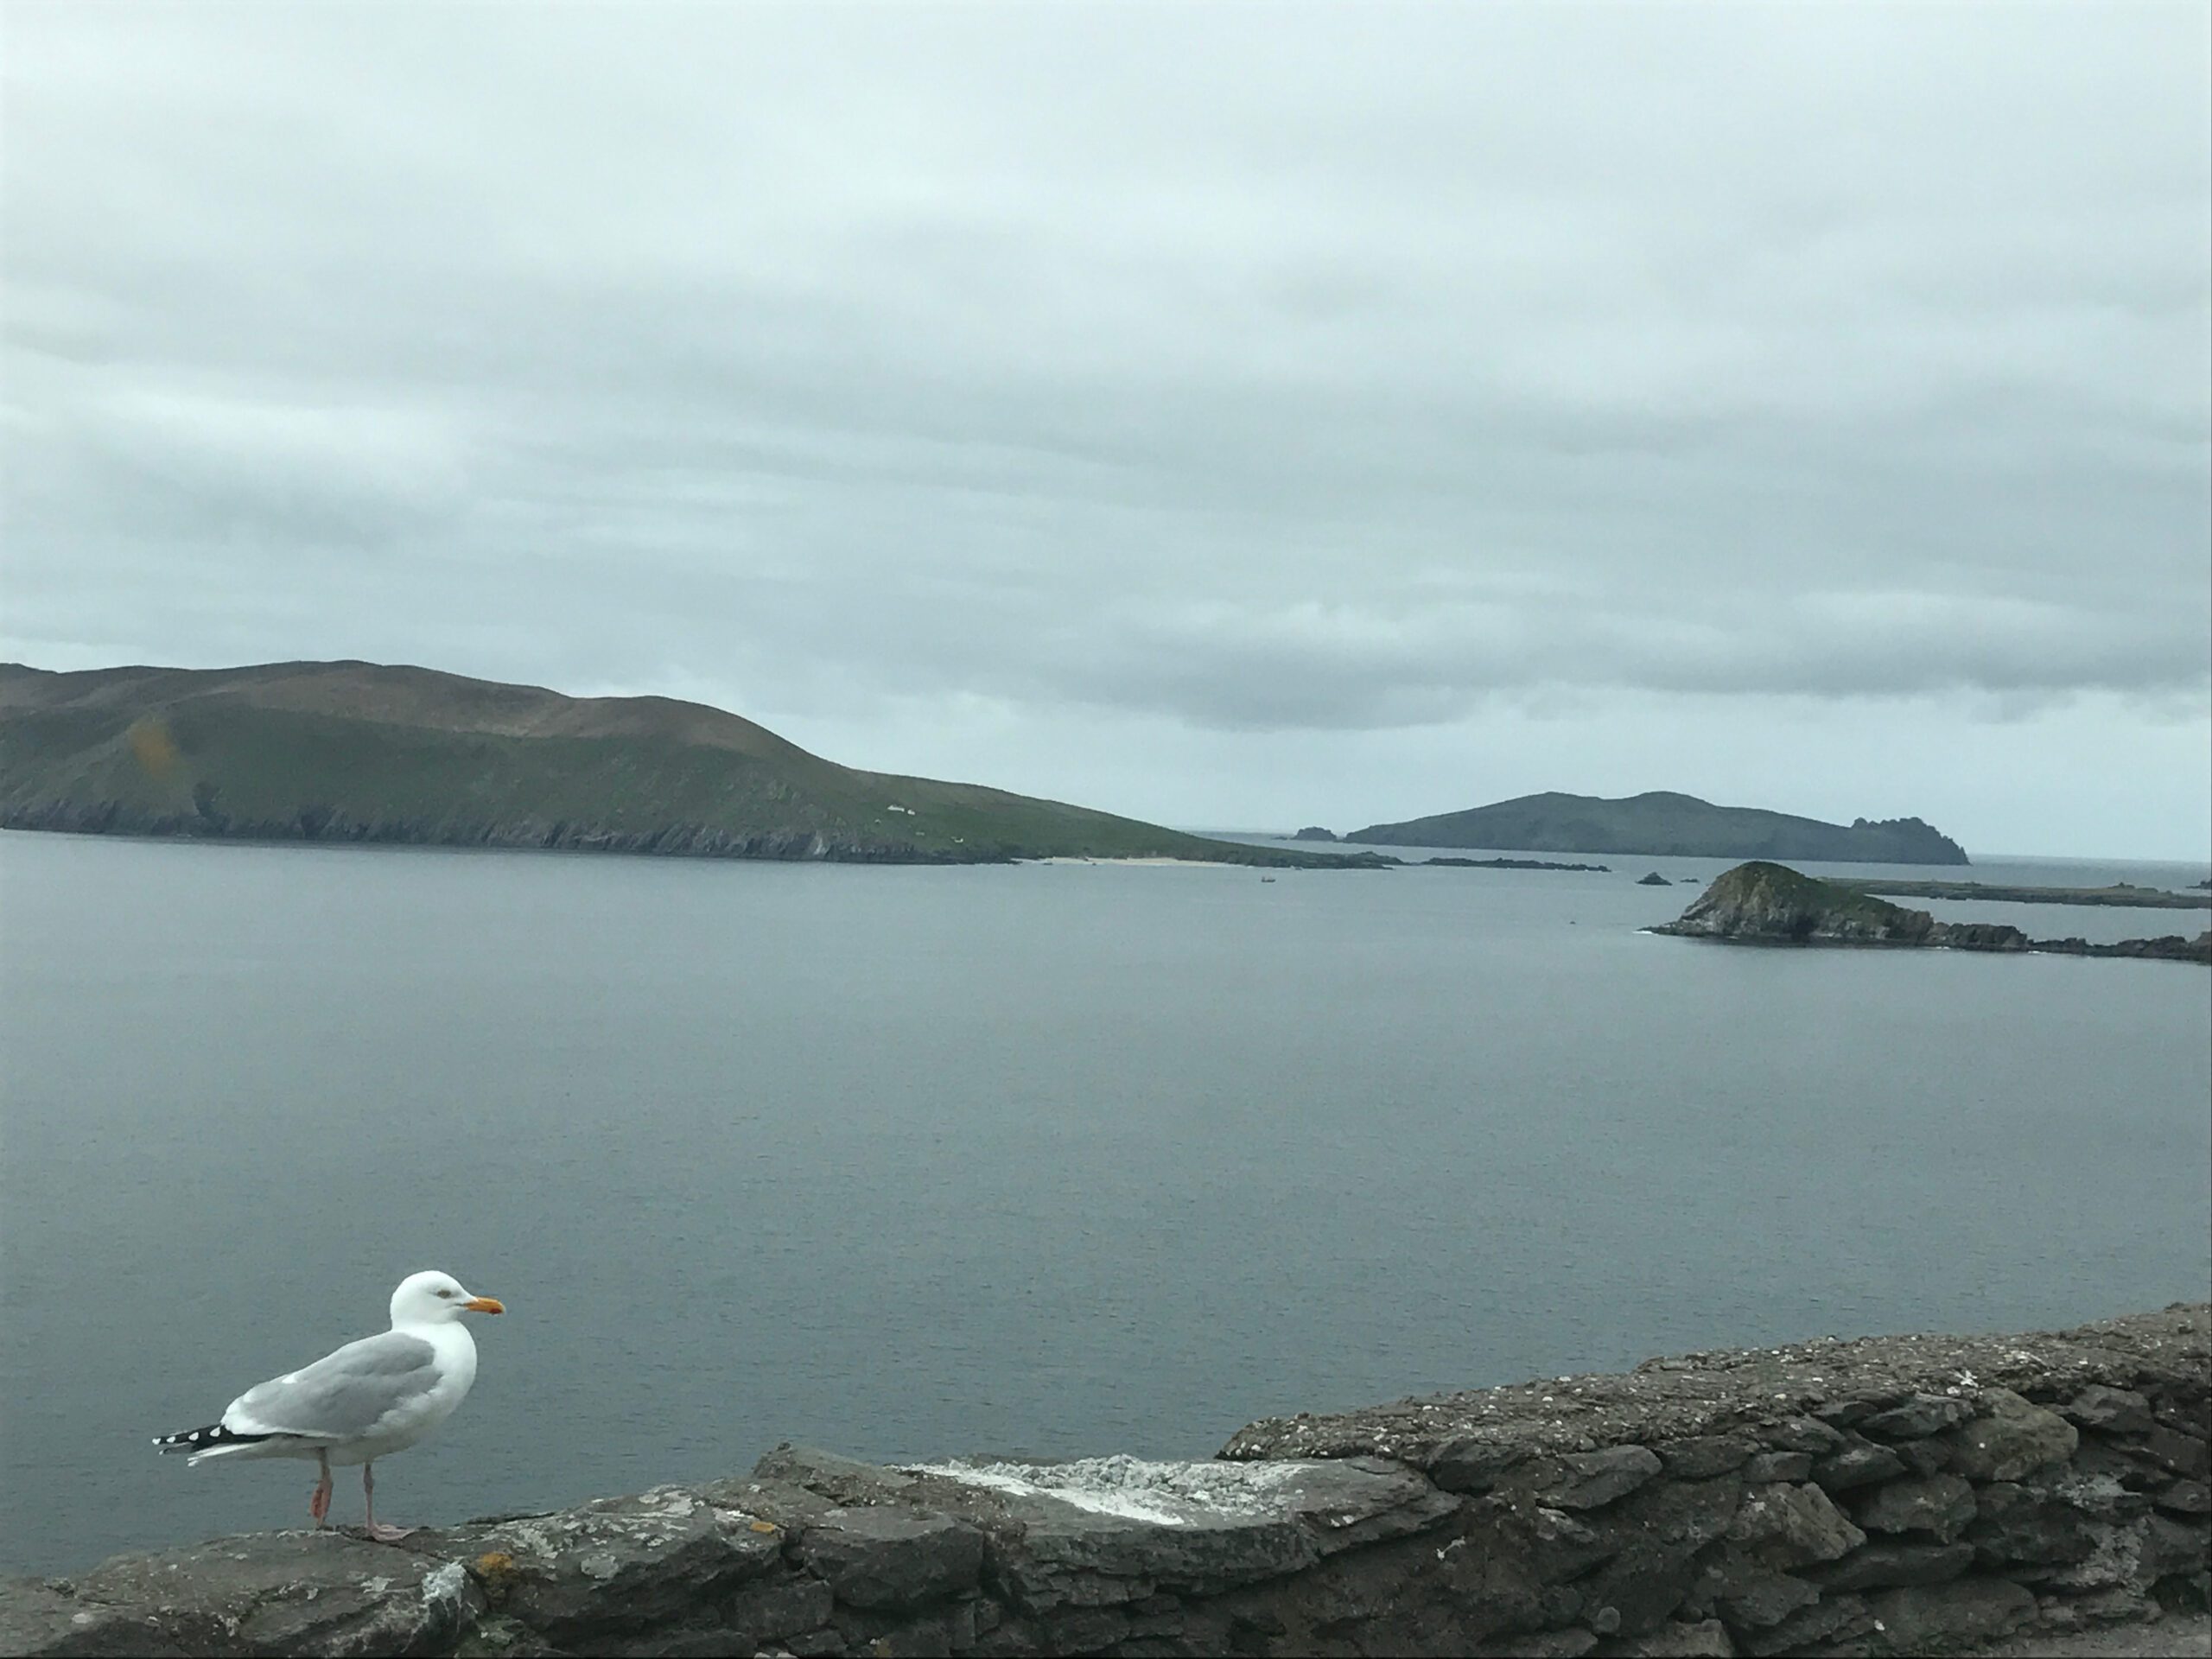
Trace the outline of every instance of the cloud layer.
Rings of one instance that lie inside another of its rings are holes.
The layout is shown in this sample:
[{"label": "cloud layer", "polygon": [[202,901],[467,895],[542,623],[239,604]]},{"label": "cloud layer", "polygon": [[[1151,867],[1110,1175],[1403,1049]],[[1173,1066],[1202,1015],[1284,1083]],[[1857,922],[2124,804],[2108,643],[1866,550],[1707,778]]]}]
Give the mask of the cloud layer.
[{"label": "cloud layer", "polygon": [[6,15],[7,642],[35,659],[385,654],[575,686],[711,684],[754,715],[985,705],[1249,733],[1447,728],[1508,700],[1571,695],[1783,699],[2108,698],[2165,721],[2212,700],[2212,116],[2202,8],[1897,10],[1493,8],[96,8],[15,4]]}]

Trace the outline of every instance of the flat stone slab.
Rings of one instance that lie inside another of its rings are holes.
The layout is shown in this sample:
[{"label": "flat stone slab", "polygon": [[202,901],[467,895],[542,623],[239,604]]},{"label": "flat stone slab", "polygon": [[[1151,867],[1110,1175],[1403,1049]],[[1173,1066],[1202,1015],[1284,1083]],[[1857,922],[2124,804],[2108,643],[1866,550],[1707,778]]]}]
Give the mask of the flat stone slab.
[{"label": "flat stone slab", "polygon": [[[881,1472],[905,1478],[895,1501],[946,1516],[990,1535],[994,1573],[1029,1611],[1118,1605],[1164,1593],[1206,1595],[1294,1573],[1343,1550],[1433,1527],[1457,1513],[1460,1503],[1402,1465],[1371,1459],[1234,1464],[1214,1461],[1160,1462],[1114,1456],[1055,1463],[979,1459],[950,1461]],[[850,1494],[863,1476],[841,1459],[824,1468],[823,1483]],[[783,1482],[806,1477],[789,1449],[777,1455],[772,1473]]]}]

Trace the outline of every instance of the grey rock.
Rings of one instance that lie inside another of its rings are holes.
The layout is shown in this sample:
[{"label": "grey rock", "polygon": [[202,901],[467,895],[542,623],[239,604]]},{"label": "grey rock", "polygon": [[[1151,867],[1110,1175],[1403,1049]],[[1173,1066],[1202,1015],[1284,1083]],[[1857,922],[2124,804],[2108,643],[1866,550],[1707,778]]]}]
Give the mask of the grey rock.
[{"label": "grey rock", "polygon": [[2202,1516],[2212,1513],[2212,1488],[2202,1482],[2182,1478],[2175,1481],[2157,1495],[2154,1501],[2159,1509],[2177,1514]]},{"label": "grey rock", "polygon": [[1898,1442],[1893,1449],[1910,1472],[1915,1476],[1924,1477],[1948,1469],[1952,1459],[1951,1448],[1943,1441],[1934,1438]]},{"label": "grey rock", "polygon": [[1621,1550],[1579,1585],[1587,1605],[1595,1610],[1589,1622],[1605,1633],[1636,1638],[1656,1628],[1683,1603],[1697,1575],[1693,1552],[1686,1548],[1639,1541]]},{"label": "grey rock", "polygon": [[[1596,1548],[1611,1552],[1602,1565],[1576,1583],[1592,1606],[1611,1608],[1620,1616],[1619,1634],[1624,1638],[1640,1638],[1679,1611],[1700,1581],[1700,1553],[1723,1536],[1741,1507],[1743,1487],[1731,1477],[1694,1482],[1655,1482],[1607,1510],[1595,1530]],[[1710,1612],[1710,1597],[1696,1617]]]},{"label": "grey rock", "polygon": [[985,1549],[983,1533],[944,1516],[888,1507],[834,1510],[805,1531],[798,1542],[798,1557],[808,1571],[823,1579],[840,1603],[864,1610],[906,1611],[977,1587]]},{"label": "grey rock", "polygon": [[1770,1446],[1785,1452],[1805,1452],[1817,1457],[1834,1452],[1845,1444],[1845,1436],[1831,1425],[1811,1417],[1799,1416],[1766,1426],[1760,1431],[1762,1439]]},{"label": "grey rock", "polygon": [[1948,1581],[1961,1575],[1975,1561],[1975,1548],[1964,1541],[1939,1545],[1872,1541],[1836,1561],[1803,1568],[1804,1573],[1825,1592],[1851,1592]]},{"label": "grey rock", "polygon": [[728,1628],[753,1647],[823,1627],[830,1622],[835,1596],[829,1584],[810,1577],[755,1584],[739,1592],[726,1613]]},{"label": "grey rock", "polygon": [[1818,1486],[1776,1484],[1749,1488],[1725,1535],[1751,1558],[1771,1568],[1784,1569],[1840,1557],[1866,1541],[1864,1533],[1842,1515]]},{"label": "grey rock", "polygon": [[1586,1628],[1573,1627],[1564,1630],[1503,1637],[1494,1651],[1510,1659],[1580,1659],[1599,1646],[1599,1637]]},{"label": "grey rock", "polygon": [[1677,1479],[1702,1479],[1730,1472],[1739,1467],[1759,1449],[1759,1443],[1746,1434],[1718,1434],[1690,1437],[1658,1443],[1654,1448],[1667,1475]]},{"label": "grey rock", "polygon": [[1814,1459],[1810,1454],[1803,1452],[1769,1452],[1758,1454],[1746,1461],[1740,1472],[1746,1483],[1763,1484],[1779,1481],[1802,1482],[1810,1476]]},{"label": "grey rock", "polygon": [[2204,1529],[2176,1522],[2162,1516],[2152,1516],[2147,1521],[2139,1557],[2144,1577],[2152,1583],[2172,1575],[2200,1574],[2212,1566],[2212,1536]]},{"label": "grey rock", "polygon": [[599,1501],[572,1510],[416,1534],[408,1548],[467,1562],[493,1608],[521,1621],[558,1646],[617,1652],[701,1621],[704,1610],[779,1563],[784,1537],[773,1523],[709,1503],[685,1488],[660,1488],[627,1497]]},{"label": "grey rock", "polygon": [[1737,1650],[1719,1619],[1709,1619],[1694,1623],[1670,1622],[1618,1649],[1623,1659],[1732,1659]]},{"label": "grey rock", "polygon": [[1429,1529],[1459,1512],[1463,1500],[1437,1490],[1417,1472],[1400,1464],[1376,1457],[1294,1462],[1276,1465],[1277,1478],[1268,1490],[1274,1500],[1302,1525],[1322,1556]]},{"label": "grey rock", "polygon": [[779,1484],[811,1492],[835,1507],[869,1506],[901,1501],[913,1491],[917,1478],[906,1471],[869,1464],[808,1446],[785,1443],[759,1459],[752,1473],[754,1482]]},{"label": "grey rock", "polygon": [[1974,1414],[1967,1402],[1953,1396],[1916,1393],[1903,1403],[1866,1417],[1855,1425],[1859,1432],[1869,1437],[1891,1442],[1925,1438],[1963,1422]]},{"label": "grey rock", "polygon": [[1549,1507],[1571,1510],[1599,1510],[1626,1496],[1662,1473],[1662,1461],[1649,1448],[1640,1446],[1620,1446],[1587,1453],[1565,1455],[1553,1461],[1559,1471],[1541,1491],[1541,1501]]},{"label": "grey rock", "polygon": [[1885,1647],[1892,1653],[1920,1655],[1999,1641],[2034,1623],[2037,1614],[2036,1596],[2024,1586],[1999,1579],[1975,1578],[1941,1585],[1906,1586],[1878,1592],[1869,1599],[1870,1610],[1883,1626]]},{"label": "grey rock", "polygon": [[2131,1586],[2121,1586],[2077,1596],[2064,1603],[2067,1611],[2081,1622],[2078,1627],[2093,1629],[2106,1624],[2146,1621],[2158,1618],[2160,1610],[2156,1600]]},{"label": "grey rock", "polygon": [[69,1584],[67,1612],[46,1595],[32,1599],[24,1618],[10,1596],[4,1650],[12,1655],[263,1652],[315,1655],[435,1653],[450,1650],[486,1605],[482,1590],[459,1563],[418,1556],[336,1530],[282,1533],[223,1541],[184,1550],[119,1558]]},{"label": "grey rock", "polygon": [[1790,1654],[1823,1643],[1847,1641],[1872,1630],[1874,1620],[1863,1598],[1845,1594],[1825,1597],[1767,1630],[1741,1632],[1736,1641],[1740,1653],[1763,1659],[1765,1656]]},{"label": "grey rock", "polygon": [[1842,1431],[1848,1431],[1869,1417],[1897,1402],[1887,1399],[1874,1399],[1859,1396],[1825,1402],[1812,1408],[1809,1414],[1817,1421]]},{"label": "grey rock", "polygon": [[2153,1428],[2144,1443],[2143,1450],[2158,1465],[2186,1478],[2202,1481],[2212,1474],[2212,1451],[2204,1437],[2179,1431],[2162,1424]]},{"label": "grey rock", "polygon": [[1952,1449],[1951,1468],[1960,1475],[1974,1481],[2016,1481],[2035,1471],[2066,1461],[2079,1445],[2079,1431],[2056,1414],[2036,1406],[2010,1389],[1991,1388],[1982,1396],[1991,1413],[1950,1429],[1944,1438]]},{"label": "grey rock", "polygon": [[1974,1489],[1961,1478],[1947,1473],[1890,1483],[1859,1502],[1853,1513],[1859,1524],[1868,1531],[1892,1534],[1919,1531],[1932,1534],[1939,1542],[1948,1542],[1975,1517],[1977,1507]]},{"label": "grey rock", "polygon": [[1493,1491],[1510,1471],[1530,1459],[1530,1449],[1526,1444],[1489,1441],[1460,1436],[1440,1445],[1427,1464],[1427,1474],[1435,1485],[1446,1492],[1478,1494]]},{"label": "grey rock", "polygon": [[455,1659],[566,1659],[562,1651],[520,1621],[503,1614],[489,1614],[479,1618],[467,1630],[454,1650]]},{"label": "grey rock", "polygon": [[1695,1552],[1725,1537],[1742,1507],[1744,1484],[1732,1478],[1719,1478],[1691,1483],[1655,1483],[1629,1497],[1604,1517],[1611,1535]]},{"label": "grey rock", "polygon": [[2076,1426],[2116,1434],[2148,1434],[2155,1426],[2147,1398],[2136,1391],[2092,1383],[2059,1408],[2060,1414]]},{"label": "grey rock", "polygon": [[1815,1483],[1831,1493],[1859,1488],[1893,1478],[1904,1472],[1905,1465],[1891,1448],[1870,1444],[1847,1446],[1815,1463],[1810,1475]]},{"label": "grey rock", "polygon": [[1733,1630],[1757,1630],[1775,1626],[1790,1615],[1818,1600],[1821,1592],[1815,1586],[1788,1574],[1764,1571],[1752,1575],[1715,1600],[1717,1609],[1726,1624]]},{"label": "grey rock", "polygon": [[1514,1553],[1527,1561],[1537,1583],[1549,1585],[1575,1579],[1615,1555],[1624,1547],[1624,1539],[1611,1528],[1602,1531],[1561,1510],[1538,1506],[1527,1515],[1512,1543]]},{"label": "grey rock", "polygon": [[1991,1482],[1977,1492],[1978,1515],[1965,1534],[1985,1567],[1998,1569],[2023,1566],[2063,1565],[2087,1559],[2095,1548],[2095,1535],[2089,1517],[2052,1490],[2031,1488],[2010,1482]]},{"label": "grey rock", "polygon": [[919,1481],[912,1496],[991,1535],[991,1574],[1032,1614],[1075,1606],[1110,1607],[1142,1600],[1157,1593],[1212,1594],[1300,1570],[1337,1553],[1437,1525],[1457,1512],[1461,1503],[1402,1465],[1377,1458],[1247,1462],[1148,1463],[1126,1457],[1048,1465],[1002,1462],[951,1463],[906,1471]]},{"label": "grey rock", "polygon": [[0,1580],[0,1653],[11,1656],[105,1655],[149,1655],[162,1659],[186,1652],[174,1635],[137,1606],[84,1602],[73,1594],[31,1578]]},{"label": "grey rock", "polygon": [[2148,1518],[2129,1523],[2101,1526],[2094,1530],[2092,1553],[2079,1560],[2039,1570],[2036,1576],[2048,1589],[2074,1595],[2123,1586],[2137,1590],[2147,1588],[2155,1577],[2145,1570],[2145,1554],[2152,1547]]}]

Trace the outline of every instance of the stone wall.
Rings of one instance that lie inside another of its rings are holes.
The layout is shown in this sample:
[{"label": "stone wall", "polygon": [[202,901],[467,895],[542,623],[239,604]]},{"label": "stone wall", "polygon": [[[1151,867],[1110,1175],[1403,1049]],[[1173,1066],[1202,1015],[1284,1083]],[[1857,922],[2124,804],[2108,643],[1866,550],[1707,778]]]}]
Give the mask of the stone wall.
[{"label": "stone wall", "polygon": [[1156,1655],[1482,1652],[1555,1655],[1908,1654],[2151,1616],[2162,1603],[2202,1606],[2211,1586],[2206,1428],[2212,1407],[2212,1309],[2200,1303],[2050,1335],[1882,1338],[1652,1360],[1627,1376],[1587,1376],[1248,1427],[1212,1462],[1161,1464],[1115,1457],[1057,1464],[965,1461],[888,1468],[786,1446],[746,1477],[418,1533],[394,1547],[339,1531],[259,1535],[110,1562],[79,1578],[0,1585],[0,1654]]}]

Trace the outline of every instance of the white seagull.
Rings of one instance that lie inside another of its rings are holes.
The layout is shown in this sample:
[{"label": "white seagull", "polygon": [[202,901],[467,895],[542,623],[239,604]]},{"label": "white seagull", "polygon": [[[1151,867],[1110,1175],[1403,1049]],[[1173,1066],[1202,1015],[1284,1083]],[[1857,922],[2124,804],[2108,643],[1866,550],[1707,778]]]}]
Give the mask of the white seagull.
[{"label": "white seagull", "polygon": [[478,1363],[474,1338],[460,1320],[465,1313],[502,1313],[505,1307],[495,1299],[474,1296],[448,1274],[426,1270],[409,1276],[392,1293],[390,1331],[348,1344],[313,1363],[255,1386],[232,1402],[217,1424],[154,1439],[162,1452],[188,1452],[192,1465],[209,1458],[314,1458],[321,1470],[309,1507],[317,1527],[324,1525],[332,1498],[332,1465],[361,1464],[369,1535],[389,1543],[413,1529],[378,1526],[373,1514],[373,1459],[414,1446],[454,1413],[474,1385]]}]

